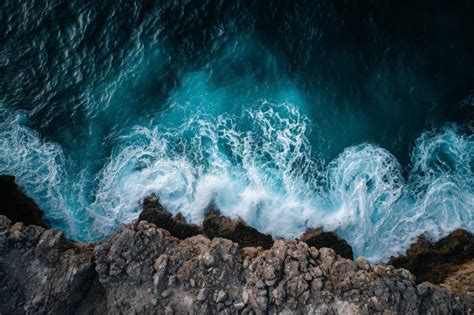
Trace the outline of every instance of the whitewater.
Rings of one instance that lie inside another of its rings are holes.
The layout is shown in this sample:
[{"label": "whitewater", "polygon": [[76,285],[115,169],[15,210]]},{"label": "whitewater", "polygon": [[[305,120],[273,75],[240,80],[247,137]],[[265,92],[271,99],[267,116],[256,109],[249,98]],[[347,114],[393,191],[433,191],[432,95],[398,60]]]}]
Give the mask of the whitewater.
[{"label": "whitewater", "polygon": [[[172,1],[147,5],[117,1],[112,4],[55,3],[39,9],[30,0],[17,7],[14,1],[4,1],[0,9],[11,14],[0,17],[1,25],[7,26],[0,34],[0,174],[15,175],[20,186],[45,212],[47,222],[73,240],[94,241],[107,237],[121,225],[138,217],[142,199],[153,192],[171,213],[182,213],[189,222],[200,223],[210,202],[215,202],[224,215],[243,218],[250,225],[277,238],[299,237],[308,227],[334,230],[351,244],[356,256],[361,255],[378,262],[403,252],[422,232],[437,240],[458,227],[474,232],[474,153],[472,81],[473,65],[469,33],[462,27],[473,20],[460,8],[426,14],[417,8],[407,17],[421,37],[429,39],[421,44],[412,38],[413,29],[380,13],[394,10],[371,10],[354,5],[324,1],[291,5],[291,11],[282,3],[257,4],[196,2],[179,5]],[[395,28],[380,26],[379,18]]]},{"label": "whitewater", "polygon": [[[329,163],[313,158],[307,135],[310,121],[291,103],[274,104],[259,100],[251,109],[243,109],[241,115],[208,115],[204,109],[188,116],[183,113],[181,123],[174,127],[153,127],[135,126],[122,136],[102,169],[95,175],[93,192],[84,191],[92,182],[85,173],[75,177],[68,174],[68,159],[59,145],[41,140],[37,134],[25,126],[21,114],[10,115],[0,126],[2,155],[0,173],[16,175],[19,183],[46,211],[46,217],[73,239],[86,240],[100,239],[110,234],[121,224],[138,217],[140,200],[152,193],[158,195],[166,208],[173,213],[181,212],[189,221],[199,223],[204,217],[203,210],[214,201],[225,215],[242,218],[261,231],[283,238],[297,237],[308,228],[322,227],[328,230],[335,230],[353,246],[356,255],[364,255],[373,260],[385,259],[402,251],[423,231],[437,239],[459,226],[474,231],[474,177],[471,170],[474,154],[474,137],[463,135],[453,124],[420,135],[411,154],[411,166],[407,179],[402,174],[402,167],[391,153],[375,144],[361,143],[347,148]],[[167,122],[176,111],[187,111],[177,103],[159,117]],[[94,197],[91,203],[86,195],[91,193]]]}]

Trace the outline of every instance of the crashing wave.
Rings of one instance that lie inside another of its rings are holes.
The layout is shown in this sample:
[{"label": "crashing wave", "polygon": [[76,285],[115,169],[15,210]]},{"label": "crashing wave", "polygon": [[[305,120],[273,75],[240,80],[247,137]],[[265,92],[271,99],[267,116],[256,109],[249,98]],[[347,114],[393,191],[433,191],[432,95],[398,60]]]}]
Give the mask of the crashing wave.
[{"label": "crashing wave", "polygon": [[169,121],[170,117],[181,117],[172,124],[149,127],[135,126],[116,140],[111,155],[92,181],[86,172],[70,173],[71,158],[65,155],[59,145],[45,140],[28,128],[25,115],[20,112],[12,114],[3,109],[0,127],[0,173],[16,174],[18,183],[45,209],[47,218],[70,237],[81,240],[91,240],[108,236],[118,225],[138,217],[140,199],[151,193],[156,193],[171,212],[180,212],[193,223],[202,220],[206,206],[213,200],[225,215],[241,217],[254,227],[278,237],[295,237],[309,227],[336,229],[353,247],[356,255],[364,255],[373,260],[385,259],[405,249],[416,236],[426,231],[438,239],[459,226],[474,231],[474,187],[472,169],[474,153],[474,137],[463,134],[455,125],[448,125],[441,129],[423,133],[416,142],[411,157],[411,168],[405,180],[400,164],[390,152],[369,142],[349,147],[327,164],[315,155],[308,140],[312,122],[291,103],[275,104],[261,100],[237,114],[210,114],[201,108],[189,113],[177,103],[158,116],[157,120]]}]

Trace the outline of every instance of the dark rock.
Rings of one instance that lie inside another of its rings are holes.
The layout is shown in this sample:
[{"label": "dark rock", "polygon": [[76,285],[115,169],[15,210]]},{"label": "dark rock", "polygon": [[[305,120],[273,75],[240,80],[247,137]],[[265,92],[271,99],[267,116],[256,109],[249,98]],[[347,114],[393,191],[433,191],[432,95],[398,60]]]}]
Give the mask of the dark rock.
[{"label": "dark rock", "polygon": [[257,230],[247,224],[241,219],[232,219],[221,215],[221,214],[215,205],[211,205],[208,209],[207,214],[203,222],[203,232],[210,238],[219,237],[226,238],[234,242],[238,243],[240,247],[261,247],[265,249],[270,249],[273,245],[273,238],[269,235],[261,233]]},{"label": "dark rock", "polygon": [[50,230],[34,225],[27,226],[21,222],[13,224],[4,216],[0,215],[0,313],[11,314],[69,314],[81,309],[81,313],[94,314],[101,314],[106,308],[105,292],[102,286],[98,281],[98,276],[92,258],[94,245],[90,244],[74,243],[64,238],[62,232]]},{"label": "dark rock", "polygon": [[200,225],[189,224],[185,221],[184,217],[179,214],[174,218],[160,203],[158,197],[154,195],[150,195],[144,199],[142,206],[142,212],[140,213],[138,221],[146,221],[166,230],[172,235],[180,239],[184,239],[202,233]]},{"label": "dark rock", "polygon": [[352,248],[345,240],[341,238],[334,232],[326,232],[321,229],[310,229],[301,236],[300,240],[306,243],[311,247],[312,245],[318,249],[324,247],[334,249],[335,253],[345,258],[349,259],[353,259],[353,253]]},{"label": "dark rock", "polygon": [[146,221],[166,230],[172,235],[178,238],[183,239],[201,234],[203,234],[211,238],[219,237],[226,238],[234,242],[238,243],[240,247],[254,246],[256,247],[260,246],[266,249],[270,248],[273,244],[272,236],[261,233],[247,224],[241,219],[231,219],[221,215],[219,210],[213,203],[205,210],[206,216],[203,222],[202,226],[187,223],[184,217],[179,212],[175,217],[170,213],[161,205],[157,196],[152,195],[145,198],[142,205],[142,211],[139,216],[139,221]]},{"label": "dark rock", "polygon": [[[62,233],[19,222],[13,223],[7,217],[0,215],[0,313],[17,314],[70,314],[141,314],[236,313],[310,313],[333,314],[339,313],[366,314],[386,312],[392,314],[469,314],[473,310],[466,294],[458,294],[459,282],[463,282],[463,290],[471,290],[473,265],[464,265],[452,279],[448,278],[442,285],[450,290],[444,289],[426,282],[417,285],[412,274],[406,270],[383,264],[368,265],[362,261],[355,262],[335,254],[334,249],[317,246],[319,250],[299,240],[274,240],[245,224],[241,219],[233,220],[220,215],[215,206],[209,209],[203,228],[185,222],[182,216],[172,217],[159,203],[159,199],[153,196],[146,199],[143,204],[142,220],[122,225],[114,235],[96,244],[84,244],[72,242],[64,238]],[[470,252],[472,236],[462,231],[455,239],[446,243],[444,248]],[[423,252],[424,246],[413,246],[410,253]],[[314,237],[329,232],[313,231],[305,235]],[[203,230],[212,240],[202,235],[186,236]],[[159,227],[167,224],[169,231],[159,228],[148,220],[157,222]],[[170,231],[182,236],[183,240],[171,236]],[[222,237],[237,239],[238,244]],[[335,234],[321,239],[334,239]],[[251,244],[259,247],[245,247]]]},{"label": "dark rock", "polygon": [[[13,314],[190,314],[231,314],[239,312],[258,314],[373,314],[377,313],[398,314],[468,314],[473,311],[467,307],[464,299],[458,295],[426,282],[416,285],[409,271],[382,264],[360,269],[356,262],[339,256],[330,248],[317,249],[297,240],[277,240],[269,250],[247,247],[239,251],[237,244],[218,236],[211,240],[201,235],[191,237],[181,240],[151,223],[142,221],[122,225],[114,235],[96,244],[79,244],[64,239],[61,232],[44,229],[38,226],[15,223],[0,215],[0,313]],[[240,251],[254,252],[243,258]]]},{"label": "dark rock", "polygon": [[34,201],[24,194],[20,189],[15,182],[15,177],[7,175],[0,175],[0,215],[5,215],[13,222],[22,222],[26,225],[31,225],[33,224],[38,226],[47,227],[47,225],[43,220],[43,211],[36,205]]},{"label": "dark rock", "polygon": [[426,281],[436,284],[440,284],[451,274],[455,272],[464,264],[474,259],[474,235],[467,231],[462,229],[457,229],[444,238],[434,243],[429,240],[425,234],[421,235],[416,242],[410,246],[405,255],[397,257],[393,257],[389,260],[389,264],[391,264],[397,268],[405,268],[415,275],[418,283]]},{"label": "dark rock", "polygon": [[75,314],[96,314],[100,315],[103,314],[107,314],[107,301],[105,288],[103,286],[100,282],[97,272],[96,273],[94,269],[93,280],[88,282],[89,286],[83,289],[83,298],[74,306]]},{"label": "dark rock", "polygon": [[17,310],[19,305],[25,305],[25,296],[24,289],[20,282],[9,274],[7,269],[4,271],[0,264],[0,306],[1,310],[0,313],[5,312],[5,314],[12,314]]}]

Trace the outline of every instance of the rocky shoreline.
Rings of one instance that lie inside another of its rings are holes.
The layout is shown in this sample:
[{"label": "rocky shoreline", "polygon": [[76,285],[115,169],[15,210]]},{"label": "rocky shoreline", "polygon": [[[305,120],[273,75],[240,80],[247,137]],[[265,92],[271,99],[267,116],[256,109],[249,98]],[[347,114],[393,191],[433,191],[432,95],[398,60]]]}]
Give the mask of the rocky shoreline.
[{"label": "rocky shoreline", "polygon": [[[352,261],[346,242],[330,232],[310,231],[299,240],[273,240],[239,220],[224,217],[212,206],[202,226],[189,224],[179,215],[174,217],[161,207],[157,198],[152,196],[145,200],[140,218],[131,223],[122,225],[111,237],[95,244],[76,243],[66,239],[62,232],[9,219],[4,215],[16,210],[0,208],[0,314],[42,314],[46,313],[109,314],[121,313],[152,314],[265,314],[304,314],[468,314],[472,313],[472,283],[473,279],[472,234],[458,231],[434,244],[424,240],[412,246],[405,256],[391,259],[391,264],[414,270],[416,277],[409,271],[386,264],[369,264],[363,256]],[[440,272],[445,272],[436,285],[422,280],[430,280]],[[429,256],[429,266],[418,270]],[[437,260],[445,267],[434,269]],[[429,279],[427,272],[435,270]],[[24,198],[20,194],[15,194],[15,198]]]}]

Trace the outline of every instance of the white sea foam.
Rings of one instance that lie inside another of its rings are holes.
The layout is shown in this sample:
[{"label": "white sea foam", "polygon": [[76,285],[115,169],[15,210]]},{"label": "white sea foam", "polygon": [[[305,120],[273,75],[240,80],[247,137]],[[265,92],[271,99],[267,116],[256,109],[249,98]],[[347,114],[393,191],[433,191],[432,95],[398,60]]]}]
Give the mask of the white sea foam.
[{"label": "white sea foam", "polygon": [[[323,227],[337,230],[354,248],[356,255],[364,255],[373,260],[385,259],[404,250],[415,237],[426,230],[437,239],[459,226],[474,231],[473,137],[462,134],[454,125],[422,134],[417,141],[412,154],[411,172],[406,180],[402,175],[401,166],[390,152],[373,144],[365,143],[347,148],[327,166],[314,155],[307,138],[311,122],[291,103],[276,104],[260,101],[236,115],[226,114],[211,115],[204,110],[196,110],[191,113],[175,114],[183,109],[176,104],[156,120],[174,118],[176,123],[150,127],[136,126],[117,140],[113,151],[92,185],[86,174],[71,176],[67,171],[67,160],[58,144],[42,141],[37,134],[26,127],[23,115],[2,113],[4,118],[0,126],[0,173],[16,174],[19,183],[46,211],[47,217],[71,237],[79,239],[95,239],[108,235],[120,224],[138,216],[140,199],[155,192],[172,213],[181,212],[192,222],[199,222],[207,205],[214,200],[225,215],[241,217],[255,227],[278,237],[296,237],[308,227]],[[83,187],[92,187],[90,192]]]},{"label": "white sea foam", "polygon": [[62,191],[64,183],[65,175],[61,165],[64,165],[65,158],[60,147],[56,144],[42,141],[37,133],[33,132],[24,125],[27,119],[25,112],[10,113],[0,106],[0,174],[12,174],[16,176],[18,181],[37,202],[48,210],[47,215],[52,220],[64,221],[66,226],[74,226],[74,219],[68,213],[61,210],[67,208]]}]

